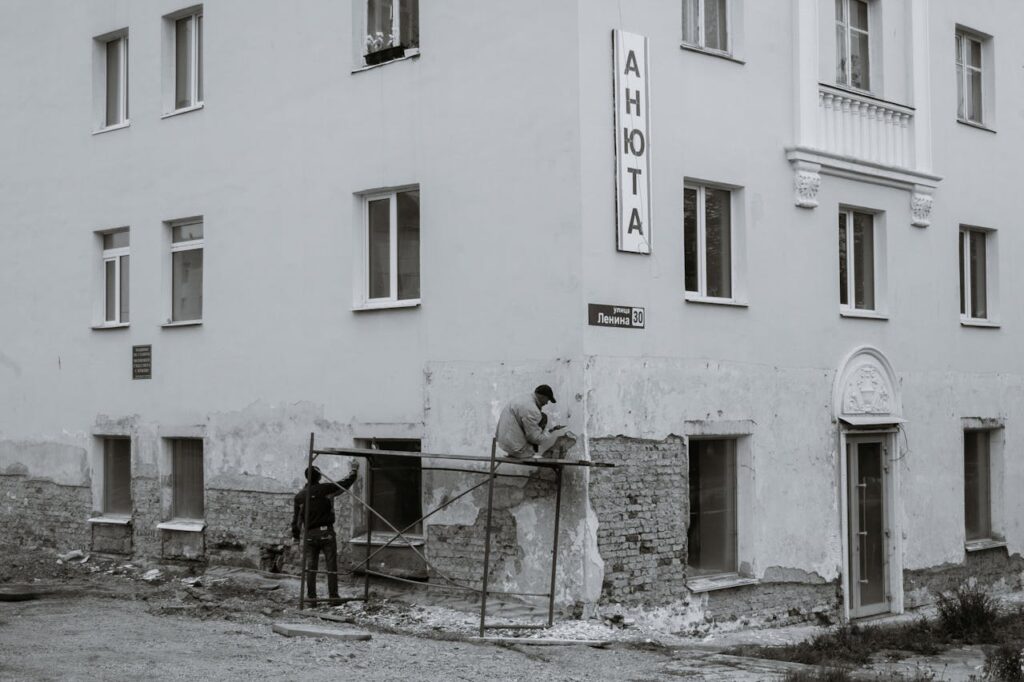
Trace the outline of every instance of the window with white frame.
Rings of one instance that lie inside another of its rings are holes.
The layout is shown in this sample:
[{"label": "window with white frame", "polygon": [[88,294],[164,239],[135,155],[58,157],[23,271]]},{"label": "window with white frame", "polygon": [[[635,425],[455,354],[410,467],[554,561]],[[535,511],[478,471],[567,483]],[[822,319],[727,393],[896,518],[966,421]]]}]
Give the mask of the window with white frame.
[{"label": "window with white frame", "polygon": [[420,296],[420,196],[418,188],[365,196],[366,298],[367,303],[381,303],[418,300]]},{"label": "window with white frame", "polygon": [[105,110],[104,123],[107,128],[128,122],[128,37],[126,33],[104,41],[103,49],[104,57],[104,94]]},{"label": "window with white frame", "polygon": [[197,321],[202,319],[203,296],[203,263],[204,231],[202,218],[197,218],[169,223],[171,234],[171,322]]},{"label": "window with white frame", "polygon": [[203,103],[203,11],[201,7],[182,15],[176,15],[170,20],[173,24],[173,101],[175,110],[186,109],[196,107]]},{"label": "window with white frame", "polygon": [[364,51],[364,59],[367,64],[376,64],[405,56],[407,51],[419,49],[419,25],[418,0],[366,0],[366,29]]},{"label": "window with white frame", "polygon": [[687,533],[688,575],[693,577],[738,572],[737,493],[736,438],[715,438],[711,439],[690,439],[688,448],[689,466],[689,525]]},{"label": "window with white frame", "polygon": [[960,309],[962,318],[983,320],[989,318],[988,291],[988,248],[989,232],[984,230],[961,227],[959,237]]},{"label": "window with white frame", "polygon": [[966,430],[964,434],[964,479],[965,529],[967,541],[993,538],[992,501],[991,452],[992,430]]},{"label": "window with white frame", "polygon": [[959,29],[955,33],[958,116],[959,120],[980,124],[984,121],[983,110],[983,40],[979,37]]},{"label": "window with white frame", "polygon": [[726,53],[730,52],[729,19],[729,0],[683,0],[683,43],[697,48]]},{"label": "window with white frame", "polygon": [[848,209],[841,209],[839,215],[839,284],[841,309],[872,311],[876,309],[875,236],[874,214]]},{"label": "window with white frame", "polygon": [[130,515],[132,511],[131,480],[131,441],[127,438],[103,438],[103,513],[109,515]]},{"label": "window with white frame", "polygon": [[701,185],[684,186],[684,276],[686,292],[702,297],[729,299],[733,297],[732,246],[733,240],[731,210],[732,194],[730,190]]},{"label": "window with white frame", "polygon": [[204,519],[204,481],[203,458],[203,440],[198,438],[169,438],[171,451],[172,516],[177,519]]},{"label": "window with white frame", "polygon": [[130,270],[129,235],[128,228],[101,234],[103,250],[102,250],[104,305],[103,325],[129,324],[129,274]]},{"label": "window with white frame", "polygon": [[870,90],[869,2],[864,0],[835,0],[836,28],[836,83],[865,91]]}]

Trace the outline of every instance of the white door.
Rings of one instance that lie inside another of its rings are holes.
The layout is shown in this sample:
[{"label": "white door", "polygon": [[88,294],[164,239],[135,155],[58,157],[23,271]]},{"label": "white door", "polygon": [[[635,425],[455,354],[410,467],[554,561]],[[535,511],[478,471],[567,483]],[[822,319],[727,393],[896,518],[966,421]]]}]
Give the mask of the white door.
[{"label": "white door", "polygon": [[890,612],[890,602],[888,573],[889,565],[889,537],[888,522],[886,440],[885,436],[859,436],[849,438],[847,444],[849,492],[848,496],[849,560],[850,591],[849,600],[851,619]]}]

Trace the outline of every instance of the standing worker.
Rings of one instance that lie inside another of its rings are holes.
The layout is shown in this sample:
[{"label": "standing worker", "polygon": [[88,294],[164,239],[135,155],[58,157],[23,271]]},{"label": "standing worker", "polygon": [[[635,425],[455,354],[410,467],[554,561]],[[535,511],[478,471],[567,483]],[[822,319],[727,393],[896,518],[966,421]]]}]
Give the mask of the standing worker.
[{"label": "standing worker", "polygon": [[302,537],[302,531],[306,518],[305,506],[308,493],[309,499],[308,528],[306,528],[304,548],[306,568],[306,594],[312,606],[317,606],[317,575],[320,551],[324,554],[327,573],[329,603],[339,604],[337,568],[337,546],[334,525],[335,521],[333,498],[351,487],[358,475],[354,464],[346,478],[337,483],[320,483],[322,474],[318,468],[310,466],[305,473],[308,484],[295,495],[293,517],[291,526],[293,539],[298,540]]},{"label": "standing worker", "polygon": [[543,384],[536,387],[532,393],[514,398],[504,407],[500,415],[496,431],[497,444],[512,458],[527,459],[534,456],[541,447],[541,453],[555,441],[554,432],[565,427],[561,426],[552,427],[550,434],[544,430],[548,417],[542,412],[542,408],[549,403],[557,403],[550,385]]}]

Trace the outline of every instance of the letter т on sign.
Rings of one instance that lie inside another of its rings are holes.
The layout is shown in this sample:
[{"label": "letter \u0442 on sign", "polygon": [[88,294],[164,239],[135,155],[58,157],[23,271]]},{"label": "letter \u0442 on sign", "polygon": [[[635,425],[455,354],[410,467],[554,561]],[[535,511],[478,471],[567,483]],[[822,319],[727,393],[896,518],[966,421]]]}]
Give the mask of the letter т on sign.
[{"label": "letter \u0442 on sign", "polygon": [[646,254],[651,252],[650,110],[649,103],[649,63],[647,37],[615,30],[613,36],[614,85],[617,222],[617,247],[619,251]]}]

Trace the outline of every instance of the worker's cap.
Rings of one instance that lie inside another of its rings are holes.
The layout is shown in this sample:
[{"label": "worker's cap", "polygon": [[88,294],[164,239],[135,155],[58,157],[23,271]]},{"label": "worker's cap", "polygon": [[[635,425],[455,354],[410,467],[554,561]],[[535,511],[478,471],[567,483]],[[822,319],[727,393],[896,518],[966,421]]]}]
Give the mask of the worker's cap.
[{"label": "worker's cap", "polygon": [[550,385],[543,384],[536,387],[534,391],[536,394],[544,396],[548,398],[553,403],[557,403]]},{"label": "worker's cap", "polygon": [[314,480],[318,480],[322,477],[322,473],[317,466],[310,466],[305,471],[305,476],[307,480],[313,479]]}]

